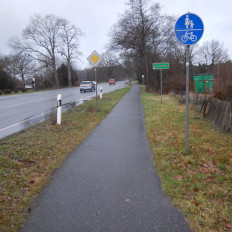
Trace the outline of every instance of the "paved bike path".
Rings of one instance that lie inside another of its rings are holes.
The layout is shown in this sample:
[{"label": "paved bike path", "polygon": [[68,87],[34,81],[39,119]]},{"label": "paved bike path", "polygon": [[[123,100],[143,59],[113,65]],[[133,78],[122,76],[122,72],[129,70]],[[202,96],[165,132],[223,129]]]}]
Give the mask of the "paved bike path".
[{"label": "paved bike path", "polygon": [[182,214],[171,205],[168,199],[163,193],[161,188],[160,181],[156,174],[152,161],[152,154],[149,148],[145,129],[143,109],[140,100],[140,86],[134,86],[122,99],[111,112],[80,145],[69,156],[63,164],[60,169],[56,171],[47,187],[43,191],[38,198],[27,219],[21,232],[137,232],[151,232],[155,231],[166,232],[183,232],[191,231]]}]

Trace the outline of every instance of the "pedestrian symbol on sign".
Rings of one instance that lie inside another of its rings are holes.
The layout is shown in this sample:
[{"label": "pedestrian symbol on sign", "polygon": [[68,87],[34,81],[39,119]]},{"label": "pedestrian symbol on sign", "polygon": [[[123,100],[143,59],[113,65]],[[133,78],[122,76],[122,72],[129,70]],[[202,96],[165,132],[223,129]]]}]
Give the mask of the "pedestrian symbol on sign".
[{"label": "pedestrian symbol on sign", "polygon": [[202,37],[204,28],[203,23],[200,18],[196,15],[191,13],[189,13],[180,17],[177,21],[175,27],[175,33],[177,38],[180,42],[185,44],[187,45],[191,45],[197,42]]},{"label": "pedestrian symbol on sign", "polygon": [[191,29],[193,29],[194,24],[193,21],[192,19],[190,25],[191,25]]},{"label": "pedestrian symbol on sign", "polygon": [[187,30],[188,28],[188,27],[190,24],[190,20],[187,14],[186,16],[185,22],[186,28]]}]

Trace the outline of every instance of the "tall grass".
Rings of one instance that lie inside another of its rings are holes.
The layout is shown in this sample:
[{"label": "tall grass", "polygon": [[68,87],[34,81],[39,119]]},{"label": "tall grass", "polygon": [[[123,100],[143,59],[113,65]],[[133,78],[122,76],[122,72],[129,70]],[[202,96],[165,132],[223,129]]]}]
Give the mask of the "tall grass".
[{"label": "tall grass", "polygon": [[223,134],[215,128],[205,119],[193,111],[190,111],[190,122],[189,126],[190,136],[189,142],[190,146],[190,151],[187,155],[185,152],[185,106],[178,103],[176,99],[169,95],[163,96],[163,103],[161,104],[159,95],[148,93],[143,89],[141,93],[141,97],[144,108],[147,133],[153,155],[154,166],[155,166],[161,179],[163,189],[170,197],[173,203],[184,212],[190,225],[194,231],[232,231],[232,213],[231,209],[232,197],[232,170],[231,166],[232,162],[232,136],[228,134]]}]

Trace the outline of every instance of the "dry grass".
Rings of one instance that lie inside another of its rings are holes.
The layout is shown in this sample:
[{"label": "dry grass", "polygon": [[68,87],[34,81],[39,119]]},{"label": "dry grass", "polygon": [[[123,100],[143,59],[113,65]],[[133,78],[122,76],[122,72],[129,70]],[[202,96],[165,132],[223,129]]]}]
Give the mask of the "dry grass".
[{"label": "dry grass", "polygon": [[190,150],[189,154],[185,154],[185,105],[180,105],[175,98],[167,95],[163,97],[163,104],[160,103],[160,96],[147,93],[143,90],[141,96],[144,107],[148,137],[153,154],[154,163],[162,182],[163,189],[171,198],[173,203],[184,212],[191,227],[195,231],[232,231],[232,174],[231,168],[232,160],[232,136],[229,134],[223,134],[215,128],[205,119],[193,111],[190,111],[190,124],[189,128],[190,134]]}]

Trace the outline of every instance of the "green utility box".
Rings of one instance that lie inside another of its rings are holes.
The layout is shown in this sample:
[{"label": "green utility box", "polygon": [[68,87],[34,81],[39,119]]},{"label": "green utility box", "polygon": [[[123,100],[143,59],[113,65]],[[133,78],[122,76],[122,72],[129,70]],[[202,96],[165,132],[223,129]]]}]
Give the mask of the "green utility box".
[{"label": "green utility box", "polygon": [[197,93],[208,93],[212,92],[214,85],[214,79],[213,74],[197,74],[199,75],[195,75],[193,76],[194,86],[194,91]]}]

